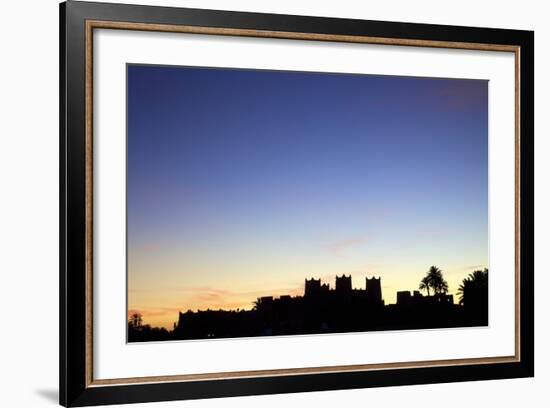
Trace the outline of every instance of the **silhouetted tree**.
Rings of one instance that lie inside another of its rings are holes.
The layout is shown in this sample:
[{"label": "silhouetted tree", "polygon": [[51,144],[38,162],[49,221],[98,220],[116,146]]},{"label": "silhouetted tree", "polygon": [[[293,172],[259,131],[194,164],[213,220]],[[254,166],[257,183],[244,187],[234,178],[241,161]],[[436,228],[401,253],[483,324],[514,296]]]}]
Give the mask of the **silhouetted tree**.
[{"label": "silhouetted tree", "polygon": [[458,294],[460,297],[458,302],[466,307],[485,307],[488,300],[488,269],[486,268],[483,270],[477,270],[469,274],[467,278],[464,279],[459,287],[457,295]]},{"label": "silhouetted tree", "polygon": [[426,291],[428,296],[430,295],[430,283],[429,278],[430,277],[426,276],[421,280],[419,287],[420,290],[424,290]]},{"label": "silhouetted tree", "polygon": [[435,266],[431,266],[426,275],[421,281],[419,287],[420,290],[426,290],[429,297],[430,293],[431,288],[435,294],[444,294],[448,292],[448,283],[443,277],[441,269]]},{"label": "silhouetted tree", "polygon": [[261,300],[262,299],[258,298],[254,301],[253,302],[253,310],[258,310],[261,304]]},{"label": "silhouetted tree", "polygon": [[138,329],[141,328],[142,324],[142,316],[140,313],[134,312],[130,317],[129,322],[129,326],[134,329]]}]

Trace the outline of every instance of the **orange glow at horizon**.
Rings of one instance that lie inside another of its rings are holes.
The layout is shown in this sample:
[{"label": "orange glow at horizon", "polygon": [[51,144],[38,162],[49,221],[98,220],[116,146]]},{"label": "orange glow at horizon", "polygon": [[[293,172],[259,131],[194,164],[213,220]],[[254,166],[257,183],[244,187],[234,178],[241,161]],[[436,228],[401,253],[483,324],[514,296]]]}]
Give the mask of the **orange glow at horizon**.
[{"label": "orange glow at horizon", "polygon": [[[278,297],[282,295],[302,296],[304,289],[303,281],[299,284],[295,281],[290,281],[285,289],[281,286],[277,289],[271,290],[263,288],[254,290],[238,290],[238,287],[221,289],[206,286],[171,290],[164,290],[159,299],[154,291],[149,292],[145,290],[129,292],[129,297],[128,318],[135,313],[141,314],[144,324],[148,324],[154,327],[162,327],[171,330],[178,319],[178,312],[209,310],[249,310],[253,308],[253,302],[258,298],[264,296]],[[365,289],[365,278],[374,276],[382,278],[382,294],[386,304],[393,304],[396,300],[396,292],[403,290],[418,290],[418,283],[425,273],[424,270],[408,280],[401,275],[397,281],[389,275],[390,279],[384,279],[384,274],[374,273],[364,274],[356,272],[344,273],[348,275],[352,274],[353,288],[358,289]],[[455,295],[455,303],[459,302],[456,293],[461,282],[471,272],[476,269],[482,269],[486,266],[480,264],[444,271],[444,276],[449,284],[449,294]],[[333,289],[336,274],[325,274],[321,276],[316,276],[309,274],[305,278],[319,278]]]}]

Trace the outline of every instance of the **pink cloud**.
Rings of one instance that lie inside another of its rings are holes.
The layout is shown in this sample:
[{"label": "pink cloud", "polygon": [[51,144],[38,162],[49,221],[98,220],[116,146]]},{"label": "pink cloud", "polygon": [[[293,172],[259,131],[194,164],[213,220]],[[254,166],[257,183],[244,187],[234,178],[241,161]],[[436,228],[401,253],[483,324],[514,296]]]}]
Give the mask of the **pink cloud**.
[{"label": "pink cloud", "polygon": [[217,309],[221,308],[226,309],[233,309],[238,308],[250,309],[257,298],[264,296],[272,296],[289,295],[294,296],[302,294],[303,290],[303,286],[297,287],[275,288],[259,290],[240,291],[208,287],[181,287],[174,289],[182,293],[182,300],[181,311],[194,310]]},{"label": "pink cloud", "polygon": [[360,246],[366,243],[368,240],[366,236],[362,236],[360,237],[356,237],[336,242],[329,245],[329,250],[335,254],[340,255],[344,253],[347,250],[354,247]]}]

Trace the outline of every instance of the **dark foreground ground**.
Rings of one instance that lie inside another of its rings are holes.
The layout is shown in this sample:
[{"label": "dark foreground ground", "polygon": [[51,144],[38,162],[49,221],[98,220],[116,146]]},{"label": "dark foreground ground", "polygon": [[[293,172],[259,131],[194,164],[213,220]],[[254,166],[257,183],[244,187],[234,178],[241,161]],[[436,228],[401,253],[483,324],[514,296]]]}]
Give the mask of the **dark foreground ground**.
[{"label": "dark foreground ground", "polygon": [[136,342],[267,336],[378,331],[484,326],[488,325],[488,315],[486,298],[467,307],[453,303],[452,297],[446,296],[424,296],[416,300],[412,298],[394,305],[385,305],[381,303],[374,303],[351,297],[341,298],[330,298],[284,297],[277,299],[268,298],[256,305],[255,309],[234,311],[214,310],[180,313],[173,330],[129,323],[128,342]]}]

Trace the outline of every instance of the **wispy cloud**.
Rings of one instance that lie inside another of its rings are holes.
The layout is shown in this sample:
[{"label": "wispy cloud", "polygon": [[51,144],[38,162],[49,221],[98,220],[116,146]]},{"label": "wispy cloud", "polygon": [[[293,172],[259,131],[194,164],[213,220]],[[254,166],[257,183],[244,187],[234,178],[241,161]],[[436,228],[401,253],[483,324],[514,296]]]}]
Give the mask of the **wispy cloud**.
[{"label": "wispy cloud", "polygon": [[[177,307],[159,308],[146,308],[143,312],[144,315],[160,315],[178,311],[216,309],[243,308],[251,308],[254,301],[258,298],[264,296],[273,296],[288,295],[295,296],[303,293],[303,286],[290,286],[270,289],[241,291],[222,288],[218,288],[206,286],[194,287],[178,287],[170,289],[167,291],[181,293],[181,302]],[[132,310],[137,309],[143,309],[136,305]]]},{"label": "wispy cloud", "polygon": [[136,313],[142,315],[145,320],[152,317],[156,317],[169,315],[177,317],[177,314],[180,309],[176,307],[157,307],[153,308],[145,307],[138,307],[134,308],[128,309],[128,317],[129,317]]},{"label": "wispy cloud", "polygon": [[366,236],[359,236],[331,243],[328,247],[331,252],[337,255],[341,255],[351,248],[357,247],[365,244],[368,240]]},{"label": "wispy cloud", "polygon": [[462,268],[463,270],[472,271],[477,270],[481,270],[487,267],[487,265],[483,264],[479,264],[477,265],[471,265],[465,266]]}]

